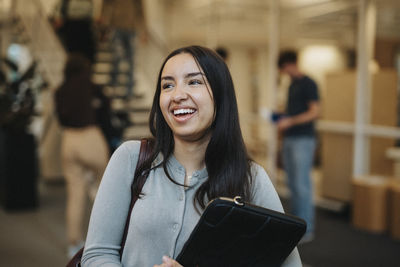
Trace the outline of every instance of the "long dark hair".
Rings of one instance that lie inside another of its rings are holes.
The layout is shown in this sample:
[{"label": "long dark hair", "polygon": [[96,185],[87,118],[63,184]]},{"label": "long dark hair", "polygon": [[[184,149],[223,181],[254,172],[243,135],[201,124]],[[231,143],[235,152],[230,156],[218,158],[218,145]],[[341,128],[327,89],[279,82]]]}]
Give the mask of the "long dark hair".
[{"label": "long dark hair", "polygon": [[[170,180],[177,184],[167,171],[167,161],[174,149],[174,141],[173,134],[162,114],[159,103],[161,88],[161,78],[162,72],[167,61],[174,56],[179,54],[186,53],[191,54],[198,65],[205,73],[213,94],[215,110],[215,118],[211,128],[211,138],[205,153],[205,162],[209,178],[200,186],[195,195],[195,199],[202,208],[205,208],[206,197],[210,200],[217,197],[233,197],[239,195],[248,201],[250,198],[250,185],[251,181],[250,168],[250,159],[247,153],[240,128],[238,111],[233,82],[228,68],[223,59],[212,50],[201,46],[191,46],[178,49],[169,54],[162,64],[158,77],[157,85],[149,120],[150,128],[151,132],[155,139],[153,154],[148,163],[148,167],[160,151],[164,155],[164,160],[161,164]],[[136,195],[141,193],[133,191]]]}]

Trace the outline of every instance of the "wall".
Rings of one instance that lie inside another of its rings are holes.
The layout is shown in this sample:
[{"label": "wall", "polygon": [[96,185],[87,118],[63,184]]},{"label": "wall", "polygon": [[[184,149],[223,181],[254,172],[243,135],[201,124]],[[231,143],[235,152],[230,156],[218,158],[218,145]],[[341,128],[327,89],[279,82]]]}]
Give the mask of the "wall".
[{"label": "wall", "polygon": [[163,59],[168,53],[170,49],[168,45],[168,32],[164,29],[166,28],[165,21],[165,8],[166,10],[165,2],[161,0],[147,0],[143,2],[145,22],[147,26],[147,37],[143,39],[136,38],[135,48],[136,46],[135,54],[136,58],[135,63],[135,74],[136,88],[137,92],[145,96],[143,100],[150,105],[152,101],[153,96],[156,86],[156,80]]},{"label": "wall", "polygon": [[329,45],[309,45],[299,50],[299,65],[300,69],[304,71],[308,75],[312,77],[317,83],[320,89],[321,96],[323,97],[325,93],[326,81],[325,76],[329,73],[340,71],[346,69],[347,61],[346,56],[346,52],[337,47]]},{"label": "wall", "polygon": [[250,63],[248,59],[249,56],[246,47],[239,47],[231,47],[229,51],[230,54],[229,59],[229,65],[232,77],[235,87],[238,106],[242,128],[243,134],[246,139],[251,134],[248,127],[244,127],[251,111],[251,102],[249,90],[250,86],[250,79],[251,75],[249,72]]}]

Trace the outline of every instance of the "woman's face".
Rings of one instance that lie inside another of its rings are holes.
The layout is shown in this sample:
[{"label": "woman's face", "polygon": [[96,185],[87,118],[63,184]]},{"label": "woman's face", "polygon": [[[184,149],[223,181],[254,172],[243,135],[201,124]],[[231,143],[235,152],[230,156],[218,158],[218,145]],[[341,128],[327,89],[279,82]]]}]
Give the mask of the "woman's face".
[{"label": "woman's face", "polygon": [[174,56],[167,61],[161,75],[161,82],[160,107],[165,120],[171,129],[175,139],[178,138],[187,141],[195,141],[207,137],[206,132],[210,127],[214,118],[214,109],[213,94],[203,71],[196,63],[192,55],[187,53],[183,53]]}]

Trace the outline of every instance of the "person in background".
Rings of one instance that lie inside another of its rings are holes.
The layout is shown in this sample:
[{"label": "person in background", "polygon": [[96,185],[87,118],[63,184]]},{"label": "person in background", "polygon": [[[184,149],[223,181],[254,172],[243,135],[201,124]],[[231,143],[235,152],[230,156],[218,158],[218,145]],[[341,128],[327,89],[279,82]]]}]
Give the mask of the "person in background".
[{"label": "person in background", "polygon": [[[146,34],[143,13],[142,0],[103,0],[101,21],[113,32],[112,40],[113,52],[113,69],[111,75],[111,84],[114,86],[122,86],[126,84],[119,82],[119,74],[126,72],[128,79],[126,85],[127,89],[127,96],[133,95],[133,87],[134,79],[133,75],[134,61],[134,40],[135,36],[144,39]],[[127,71],[121,71],[121,62],[126,62],[128,66]]]},{"label": "person in background", "polygon": [[62,0],[57,3],[55,11],[54,26],[61,39],[68,53],[81,53],[84,55],[93,63],[95,59],[96,49],[95,36],[93,28],[93,13],[94,9],[92,0]]},{"label": "person in background", "polygon": [[[281,203],[272,183],[264,169],[249,158],[242,136],[234,87],[230,73],[223,59],[210,49],[198,46],[190,46],[178,49],[170,53],[163,63],[159,74],[149,121],[150,130],[155,140],[155,144],[147,167],[143,168],[148,175],[142,190],[138,192],[139,182],[135,183],[131,192],[130,187],[137,164],[140,146],[140,141],[129,141],[122,144],[114,153],[105,171],[92,211],[82,262],[82,267],[99,266],[182,266],[172,258],[176,258],[197,223],[209,200],[219,197],[229,197],[242,196],[246,202],[283,212]],[[125,246],[121,256],[119,251],[132,193],[139,197],[132,210]],[[301,266],[301,261],[296,248],[282,266]]]},{"label": "person in background", "polygon": [[62,166],[67,190],[66,221],[68,246],[68,256],[71,257],[82,247],[84,240],[83,228],[86,208],[87,195],[93,201],[103,173],[109,159],[109,150],[104,136],[99,125],[97,123],[96,112],[101,106],[106,104],[98,97],[100,88],[94,85],[90,79],[90,62],[84,55],[71,53],[67,60],[64,71],[65,76],[62,84],[57,90],[55,94],[55,101],[56,113],[60,123],[63,128],[62,143]]},{"label": "person in background", "polygon": [[216,50],[217,54],[221,56],[224,60],[225,61],[227,61],[229,56],[229,54],[226,48],[222,47],[217,47]]},{"label": "person in background", "polygon": [[286,113],[278,119],[277,126],[278,130],[283,134],[282,158],[284,169],[287,175],[287,180],[291,195],[290,201],[292,213],[304,219],[307,223],[307,231],[302,240],[302,242],[312,241],[314,233],[314,216],[313,193],[312,181],[310,175],[313,164],[314,154],[316,146],[316,140],[314,123],[319,114],[320,107],[318,89],[316,83],[310,78],[302,73],[299,69],[297,63],[297,53],[293,51],[285,51],[280,54],[278,61],[278,67],[281,72],[290,76],[291,82],[288,93],[288,98],[286,108]]}]

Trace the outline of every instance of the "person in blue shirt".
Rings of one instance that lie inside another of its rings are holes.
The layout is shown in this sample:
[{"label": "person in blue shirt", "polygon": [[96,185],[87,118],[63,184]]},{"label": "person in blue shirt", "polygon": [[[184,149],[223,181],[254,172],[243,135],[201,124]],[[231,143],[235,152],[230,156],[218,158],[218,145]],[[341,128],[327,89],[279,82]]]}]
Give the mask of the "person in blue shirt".
[{"label": "person in blue shirt", "polygon": [[310,177],[310,173],[313,165],[314,154],[316,146],[316,137],[314,123],[318,116],[320,108],[318,90],[316,83],[309,77],[303,74],[299,69],[297,63],[297,53],[293,51],[285,51],[280,54],[278,62],[278,66],[281,72],[289,75],[291,79],[291,83],[289,88],[286,109],[286,113],[278,120],[277,125],[278,130],[282,132],[283,136],[282,158],[284,169],[287,175],[288,184],[291,195],[290,201],[292,213],[304,219],[307,223],[307,231],[302,240],[302,242],[312,241],[314,233],[314,211],[312,181]]}]

